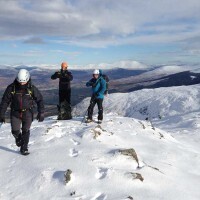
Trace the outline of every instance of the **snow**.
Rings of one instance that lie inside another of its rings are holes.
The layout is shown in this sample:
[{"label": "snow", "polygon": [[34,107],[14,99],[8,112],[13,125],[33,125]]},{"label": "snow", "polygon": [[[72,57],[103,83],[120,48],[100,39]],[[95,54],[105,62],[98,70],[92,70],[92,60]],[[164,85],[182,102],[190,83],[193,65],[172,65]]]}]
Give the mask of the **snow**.
[{"label": "snow", "polygon": [[[121,200],[126,199],[149,200],[180,200],[196,200],[200,199],[199,185],[200,181],[200,149],[199,145],[200,139],[198,131],[200,124],[200,107],[199,103],[200,91],[200,86],[186,86],[145,90],[124,94],[111,94],[105,99],[104,106],[105,111],[103,124],[99,125],[93,123],[86,125],[78,115],[84,115],[90,100],[86,99],[74,109],[74,119],[67,121],[59,121],[54,117],[50,117],[41,123],[34,121],[31,130],[29,150],[31,154],[27,156],[20,155],[10,131],[10,124],[3,124],[0,130],[0,176],[0,199],[6,200],[15,199],[42,199],[105,200]],[[128,149],[134,149],[138,157],[126,156],[119,152]],[[73,172],[70,182],[65,185],[64,174],[68,168]],[[148,116],[150,121],[143,120]]]},{"label": "snow", "polygon": [[176,65],[164,65],[166,66],[157,67],[152,70],[149,71],[142,74],[148,77],[150,76],[155,77],[157,75],[166,75],[164,76],[174,74],[186,71],[194,71],[198,68],[197,66],[181,65],[180,66]]},{"label": "snow", "polygon": [[182,71],[186,71],[190,68],[188,67],[178,66],[174,65],[170,66],[166,65],[167,66],[160,67],[157,69],[155,69],[154,74],[155,72],[161,74],[159,73],[170,74],[177,73]]},{"label": "snow", "polygon": [[195,76],[190,76],[192,80],[198,77]]},{"label": "snow", "polygon": [[[101,68],[103,70],[107,70],[119,68],[125,69],[136,70],[148,70],[152,68],[152,67],[146,65],[137,61],[131,60],[119,60],[121,61],[110,63],[103,63],[105,62],[99,63],[94,63],[82,65],[75,64],[71,65],[69,62],[69,68],[72,70],[93,70],[97,68]],[[60,63],[56,64],[51,64],[45,63],[47,64],[39,64],[36,66],[40,69],[36,69],[39,71],[41,68],[41,70],[46,69],[59,69],[60,65]],[[14,68],[19,66],[17,65],[10,66],[2,65],[1,65],[0,68],[14,67]],[[35,64],[28,64],[24,67],[31,67],[35,66]]]},{"label": "snow", "polygon": [[[200,194],[198,189],[199,179],[200,171],[194,167],[200,165],[199,154],[190,149],[185,145],[179,142],[166,132],[158,129],[153,130],[151,124],[147,122],[119,116],[112,114],[107,114],[101,127],[94,123],[87,125],[81,123],[82,118],[75,118],[70,121],[58,121],[52,117],[41,123],[34,121],[31,131],[30,150],[31,154],[26,157],[20,155],[16,146],[15,146],[13,137],[9,134],[10,128],[9,124],[4,125],[0,132],[1,136],[0,141],[1,141],[0,152],[1,156],[0,167],[1,175],[0,188],[0,195],[1,199],[86,199],[126,199],[130,196],[136,199],[198,199]],[[138,155],[139,163],[139,169],[137,162],[130,157],[119,154],[119,149],[128,149],[133,147]],[[66,186],[64,182],[64,172],[68,169],[72,170],[72,179]],[[142,174],[144,181],[134,179],[135,173]],[[95,138],[95,132],[102,133]],[[69,195],[75,191],[75,195]]]},{"label": "snow", "polygon": [[[150,67],[146,65],[136,61],[128,60],[123,60],[125,61],[121,61],[110,64],[106,63],[100,63],[99,66],[100,68],[105,69],[121,68],[125,69],[138,70],[145,70],[150,69]],[[96,66],[92,66],[92,69],[96,68],[94,67]]]},{"label": "snow", "polygon": [[[187,140],[191,140],[192,137],[194,141],[195,140],[200,141],[199,137],[200,117],[200,85],[193,85],[189,86],[185,86],[151,89],[145,89],[129,93],[120,93],[112,94],[105,98],[104,105],[104,111],[107,113],[113,112],[119,115],[127,117],[131,117],[143,120],[148,117],[152,122],[156,126],[166,131],[173,133],[177,136],[180,132],[181,138],[184,135],[190,135]],[[83,111],[87,109],[89,99],[86,99],[75,107],[74,112],[77,115],[83,115]]]},{"label": "snow", "polygon": [[[114,112],[120,115],[127,117],[132,117],[140,119],[144,119],[147,117],[154,118],[158,118],[160,114],[162,118],[185,115],[185,114],[193,112],[200,111],[200,106],[199,102],[200,96],[200,85],[194,85],[190,86],[171,87],[151,89],[145,89],[133,92],[127,93],[117,93],[111,94],[105,98],[104,102],[105,112],[109,113]],[[80,103],[75,107],[74,111],[75,115],[83,115],[88,106],[89,98],[86,98]]]}]

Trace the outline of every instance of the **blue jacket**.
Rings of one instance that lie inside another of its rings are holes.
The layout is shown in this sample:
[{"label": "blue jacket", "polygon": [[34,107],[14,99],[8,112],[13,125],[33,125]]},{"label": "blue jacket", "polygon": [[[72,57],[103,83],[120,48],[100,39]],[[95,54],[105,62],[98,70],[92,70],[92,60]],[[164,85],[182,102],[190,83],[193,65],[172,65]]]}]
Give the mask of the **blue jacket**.
[{"label": "blue jacket", "polygon": [[88,87],[92,86],[92,94],[96,96],[97,99],[103,99],[104,97],[104,93],[106,90],[106,82],[102,76],[101,77],[101,72],[100,70],[100,74],[98,79],[93,78],[88,82],[86,84],[87,88]]}]

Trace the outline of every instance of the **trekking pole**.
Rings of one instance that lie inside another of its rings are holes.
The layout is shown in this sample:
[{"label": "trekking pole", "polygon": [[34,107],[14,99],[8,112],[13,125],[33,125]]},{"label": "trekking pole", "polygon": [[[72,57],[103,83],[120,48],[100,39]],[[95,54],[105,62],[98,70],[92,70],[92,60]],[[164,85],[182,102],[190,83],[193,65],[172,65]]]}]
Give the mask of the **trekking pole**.
[{"label": "trekking pole", "polygon": [[83,117],[82,121],[81,122],[81,126],[83,122],[88,111],[88,109],[87,109],[84,116]]}]

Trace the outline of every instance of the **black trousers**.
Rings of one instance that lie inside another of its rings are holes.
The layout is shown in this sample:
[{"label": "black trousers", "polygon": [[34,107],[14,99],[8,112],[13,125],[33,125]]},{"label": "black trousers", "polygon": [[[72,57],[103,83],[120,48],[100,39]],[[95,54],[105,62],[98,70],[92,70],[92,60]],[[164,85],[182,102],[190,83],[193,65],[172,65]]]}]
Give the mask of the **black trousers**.
[{"label": "black trousers", "polygon": [[22,140],[22,144],[21,148],[26,150],[27,148],[28,150],[28,146],[30,134],[30,128],[33,120],[33,116],[32,112],[28,111],[27,111],[22,114],[22,118],[19,118],[14,115],[11,114],[11,125],[12,133],[15,138],[19,138],[19,136]]},{"label": "black trousers", "polygon": [[68,90],[59,90],[59,103],[60,105],[62,101],[63,102],[66,100],[71,106],[71,89],[66,89]]},{"label": "black trousers", "polygon": [[91,119],[92,121],[93,111],[95,106],[97,103],[98,109],[98,120],[103,120],[103,99],[98,99],[93,96],[91,98],[90,104],[88,108],[88,119]]}]

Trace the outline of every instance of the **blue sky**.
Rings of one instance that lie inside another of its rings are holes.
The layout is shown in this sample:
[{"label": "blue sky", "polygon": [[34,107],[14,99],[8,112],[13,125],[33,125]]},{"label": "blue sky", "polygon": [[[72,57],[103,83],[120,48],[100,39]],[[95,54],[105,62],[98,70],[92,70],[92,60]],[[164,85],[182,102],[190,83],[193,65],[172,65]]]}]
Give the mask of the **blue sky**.
[{"label": "blue sky", "polygon": [[67,61],[72,65],[83,65],[105,63],[115,63],[122,60],[135,60],[150,65],[155,64],[198,63],[200,60],[200,1],[196,0],[169,0],[167,1],[157,0],[142,1],[134,0],[51,0],[0,0],[0,65],[18,65],[22,64],[27,65],[37,65],[44,64],[48,65],[61,63],[63,61]]}]

